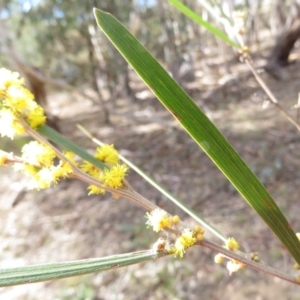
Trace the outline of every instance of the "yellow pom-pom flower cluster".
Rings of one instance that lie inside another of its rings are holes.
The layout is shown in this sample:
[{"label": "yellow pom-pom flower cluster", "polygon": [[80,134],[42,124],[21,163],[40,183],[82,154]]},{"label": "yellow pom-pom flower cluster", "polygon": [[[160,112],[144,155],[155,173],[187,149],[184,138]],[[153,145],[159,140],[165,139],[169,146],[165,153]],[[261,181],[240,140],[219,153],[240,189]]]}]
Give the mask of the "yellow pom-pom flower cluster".
[{"label": "yellow pom-pom flower cluster", "polygon": [[185,251],[197,242],[197,238],[195,236],[195,232],[187,228],[185,229],[184,229],[182,233],[177,239],[175,242],[174,247],[171,249],[171,253],[174,253],[175,257],[183,258]]},{"label": "yellow pom-pom flower cluster", "polygon": [[3,165],[5,165],[7,162],[7,154],[3,153],[2,152],[1,150],[0,153],[0,166]]},{"label": "yellow pom-pom flower cluster", "polygon": [[[19,78],[19,74],[2,68],[0,70],[0,135],[9,137],[12,139],[17,135],[25,132],[24,121],[28,123],[31,128],[35,129],[39,126],[45,123],[46,119],[43,108],[34,101],[34,96],[29,90],[24,87],[24,80]],[[58,165],[54,165],[54,158],[57,156],[55,150],[48,146],[37,142],[32,142],[25,145],[22,150],[22,157],[23,163],[15,163],[14,169],[22,171],[33,179],[30,185],[31,188],[43,189],[57,183],[61,177],[69,177],[73,172],[72,166],[67,161],[71,161],[73,165],[77,165],[74,159],[74,155],[67,152],[64,154],[68,160],[60,161]],[[107,165],[107,169],[101,170],[89,162],[85,161],[80,166],[82,170],[101,182],[104,187],[115,189],[121,188],[124,184],[124,179],[129,170],[127,166],[119,163],[119,156],[113,145],[106,145],[97,148],[95,158]],[[105,192],[103,188],[92,185],[88,187],[90,194],[97,194]],[[3,164],[7,161],[4,156],[0,163]]]},{"label": "yellow pom-pom flower cluster", "polygon": [[239,249],[239,245],[237,241],[233,238],[228,238],[224,247],[225,248],[229,250],[234,252],[238,250]]},{"label": "yellow pom-pom flower cluster", "polygon": [[[95,166],[89,162],[85,161],[80,165],[80,169],[93,177],[102,183],[103,185],[113,189],[121,188],[124,184],[124,179],[128,172],[128,167],[124,164],[119,164],[119,156],[117,151],[113,145],[104,145],[97,148],[94,157],[109,166],[103,170]],[[105,190],[102,188],[95,185],[88,186],[89,194],[104,194]]]},{"label": "yellow pom-pom flower cluster", "polygon": [[[32,141],[24,145],[22,149],[22,157],[23,163],[15,163],[13,168],[17,171],[21,171],[27,175],[31,179],[28,185],[28,189],[39,189],[37,190],[48,188],[52,185],[57,184],[62,177],[67,178],[73,173],[71,165],[65,161],[60,161],[58,165],[54,165],[54,159],[56,156],[55,151],[50,147],[42,144],[36,141]],[[75,154],[70,152],[65,152],[64,154],[72,163],[76,165],[74,158]]]},{"label": "yellow pom-pom flower cluster", "polygon": [[[235,272],[246,267],[246,265],[236,260],[232,259],[231,259],[220,253],[215,256],[214,261],[219,264],[223,262],[224,258],[228,258],[227,267],[230,275]],[[239,250],[239,245],[237,241],[233,238],[228,238],[224,246],[223,245],[224,248],[233,252],[235,252]]]},{"label": "yellow pom-pom flower cluster", "polygon": [[119,156],[118,152],[114,147],[114,145],[110,145],[106,144],[102,146],[97,148],[96,151],[95,158],[106,164],[113,165],[117,164],[119,161]]},{"label": "yellow pom-pom flower cluster", "polygon": [[56,156],[56,154],[54,150],[50,147],[42,144],[36,141],[32,141],[24,145],[22,149],[22,159],[27,163],[31,165],[33,165],[49,167],[53,165],[53,161]]},{"label": "yellow pom-pom flower cluster", "polygon": [[[15,170],[23,172],[32,179],[28,185],[30,189],[42,189],[47,188],[54,184],[56,184],[62,177],[67,178],[72,175],[73,171],[72,164],[77,167],[78,163],[75,160],[75,154],[68,151],[63,153],[67,161],[62,160],[56,165],[54,165],[54,160],[56,157],[55,151],[49,146],[44,145],[36,141],[33,141],[24,145],[22,149],[22,154],[21,158],[24,163],[15,163],[14,166]],[[101,170],[89,162],[85,161],[80,166],[81,170],[98,180],[104,187],[108,187],[112,189],[116,189],[121,188],[124,184],[124,179],[128,171],[128,167],[126,165],[117,163],[109,168]],[[88,186],[89,194],[105,194],[105,189],[95,185]],[[113,149],[116,154],[118,152],[111,146],[104,148],[109,149]],[[114,158],[109,161],[119,161]],[[5,156],[3,160],[5,163]]]},{"label": "yellow pom-pom flower cluster", "polygon": [[198,225],[195,225],[194,230],[194,234],[198,242],[199,241],[200,241],[204,239],[205,230]]},{"label": "yellow pom-pom flower cluster", "polygon": [[29,124],[29,126],[35,129],[39,126],[45,123],[46,119],[44,109],[35,102],[33,94],[29,90],[24,87],[24,80],[19,78],[19,74],[2,68],[0,70],[0,134],[2,137],[6,136],[12,139],[17,135],[23,134],[25,130],[18,119],[21,117]]},{"label": "yellow pom-pom flower cluster", "polygon": [[172,216],[163,210],[158,208],[157,208],[150,212],[151,213],[146,213],[146,218],[148,219],[146,223],[149,227],[151,226],[155,232],[158,232],[162,230],[167,227],[171,228],[176,224],[180,222],[180,220],[178,216]]},{"label": "yellow pom-pom flower cluster", "polygon": [[197,242],[203,240],[205,231],[204,229],[197,225],[193,230],[186,228],[185,229],[181,223],[180,219],[177,215],[173,216],[170,215],[166,212],[159,208],[157,208],[150,212],[151,213],[146,213],[146,218],[148,219],[146,223],[148,227],[152,227],[155,232],[158,232],[167,228],[178,230],[182,231],[181,232],[180,236],[176,238],[174,245],[170,247],[170,249],[166,251],[175,255],[175,257],[183,258],[185,251]]}]

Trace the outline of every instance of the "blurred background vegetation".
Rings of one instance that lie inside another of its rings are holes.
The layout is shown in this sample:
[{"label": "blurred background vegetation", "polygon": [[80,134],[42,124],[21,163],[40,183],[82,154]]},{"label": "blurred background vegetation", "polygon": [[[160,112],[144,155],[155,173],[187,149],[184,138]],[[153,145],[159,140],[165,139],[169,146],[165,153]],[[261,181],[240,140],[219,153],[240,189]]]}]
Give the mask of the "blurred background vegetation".
[{"label": "blurred background vegetation", "polygon": [[[96,25],[92,10],[93,6],[109,12],[121,21],[186,90],[222,131],[275,197],[294,226],[300,228],[297,179],[299,183],[299,133],[273,108],[261,109],[266,98],[246,67],[240,62],[238,53],[177,11],[167,0],[103,0],[99,1],[61,0],[1,0],[0,5],[0,64],[14,71],[20,72],[26,79],[37,100],[46,108],[51,125],[73,140],[90,149],[95,146],[74,128],[78,121],[104,142],[113,143],[126,156],[131,159],[204,216],[227,235],[237,237],[246,251],[254,249],[266,254],[263,260],[281,269],[289,270],[292,263],[284,251],[258,218],[241,200],[227,181],[165,111]],[[143,212],[123,201],[117,202],[107,197],[87,197],[84,184],[66,182],[48,191],[26,192],[22,183],[22,177],[6,169],[1,171],[0,222],[2,229],[0,256],[0,266],[9,266],[94,257],[148,248],[158,238],[145,230]],[[297,299],[298,289],[251,271],[229,277],[225,267],[213,265],[213,254],[206,250],[196,249],[182,261],[171,259],[96,275],[0,290],[3,299],[199,299],[201,294],[202,299],[277,299]],[[215,13],[220,14],[220,7],[228,16],[237,9],[247,12],[245,23],[245,40],[253,54],[254,65],[269,72],[262,75],[286,109],[290,109],[296,102],[300,91],[299,42],[299,1],[278,1],[227,0],[211,2]],[[130,174],[132,183],[137,190],[171,212],[180,213],[134,174]],[[182,2],[207,20],[222,28],[201,5],[201,1],[186,0]],[[13,144],[9,141],[1,141],[1,147],[10,150],[22,141]],[[292,41],[287,49],[280,48],[286,40]]]},{"label": "blurred background vegetation", "polygon": [[[38,81],[33,72],[40,73],[50,79],[55,79],[80,89],[90,88],[94,95],[94,101],[100,105],[106,100],[116,98],[120,94],[124,94],[129,97],[135,99],[137,95],[131,84],[130,71],[125,61],[102,33],[97,29],[91,7],[97,7],[112,14],[123,23],[172,74],[174,78],[182,82],[191,82],[195,80],[195,65],[198,61],[204,71],[208,66],[207,57],[218,56],[212,61],[215,63],[222,58],[224,65],[218,66],[220,75],[230,75],[235,72],[230,68],[229,58],[238,57],[230,48],[180,13],[167,1],[161,0],[145,0],[119,1],[115,0],[99,1],[9,1],[3,0],[1,6],[1,17],[0,60],[2,65],[19,70],[35,86],[34,80]],[[247,11],[245,41],[254,50],[261,53],[265,46],[274,44],[276,39],[283,28],[288,28],[298,13],[297,1],[227,1],[213,1],[213,8],[216,14],[220,14],[220,8],[228,15],[237,10]],[[215,23],[215,21],[201,5],[201,1],[186,0],[182,2],[199,14],[204,20]],[[42,85],[41,79],[37,85]],[[51,83],[46,80],[44,84]],[[221,28],[221,24],[215,24]],[[36,94],[42,93],[36,90]]]}]

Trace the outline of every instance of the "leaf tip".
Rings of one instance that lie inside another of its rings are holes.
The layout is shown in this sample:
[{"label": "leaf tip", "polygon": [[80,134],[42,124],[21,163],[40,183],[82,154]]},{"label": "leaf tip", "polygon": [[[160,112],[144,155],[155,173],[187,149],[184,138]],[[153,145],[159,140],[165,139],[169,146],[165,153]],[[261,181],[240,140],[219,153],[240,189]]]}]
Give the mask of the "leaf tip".
[{"label": "leaf tip", "polygon": [[101,10],[95,7],[93,9],[93,13],[97,21],[98,21],[99,17],[100,19],[101,14],[105,13]]}]

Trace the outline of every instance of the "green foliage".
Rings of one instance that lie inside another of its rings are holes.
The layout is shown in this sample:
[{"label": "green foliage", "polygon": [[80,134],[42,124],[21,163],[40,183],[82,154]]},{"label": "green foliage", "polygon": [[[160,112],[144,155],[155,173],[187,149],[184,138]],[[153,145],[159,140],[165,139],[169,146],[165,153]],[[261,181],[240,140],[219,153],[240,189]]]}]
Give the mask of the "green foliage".
[{"label": "green foliage", "polygon": [[300,252],[299,241],[287,220],[275,202],[262,184],[215,126],[195,104],[192,100],[137,40],[129,32],[126,28],[111,15],[100,10],[96,9],[94,11],[98,25],[128,62],[144,81],[163,104],[206,153],[236,188],[248,203],[261,217],[285,246],[297,262],[300,262]]},{"label": "green foliage", "polygon": [[150,250],[148,251],[141,251],[137,253],[131,253],[101,258],[75,261],[71,262],[57,263],[53,263],[37,265],[15,268],[1,269],[0,276],[0,287],[1,287],[44,281],[54,279],[64,278],[79,275],[108,270],[142,262],[158,258],[167,255],[162,253],[154,253]]}]

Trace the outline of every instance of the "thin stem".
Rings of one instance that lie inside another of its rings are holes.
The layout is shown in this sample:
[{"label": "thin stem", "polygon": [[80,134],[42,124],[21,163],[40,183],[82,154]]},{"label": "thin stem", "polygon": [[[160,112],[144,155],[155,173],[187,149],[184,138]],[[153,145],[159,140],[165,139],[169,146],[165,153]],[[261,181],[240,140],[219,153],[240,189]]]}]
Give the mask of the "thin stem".
[{"label": "thin stem", "polygon": [[283,115],[300,131],[300,125],[291,115],[287,113],[284,109],[278,102],[278,101],[274,95],[266,84],[258,73],[253,66],[251,62],[247,57],[245,60],[245,61],[247,65],[253,74],[255,78],[260,85],[268,96],[269,96],[270,99],[272,104],[276,106],[278,110],[280,110]]},{"label": "thin stem", "polygon": [[0,149],[0,156],[4,156],[5,158],[6,159],[4,164],[11,163],[25,163],[23,159],[20,157],[16,156],[12,153],[13,152],[9,153]]},{"label": "thin stem", "polygon": [[[280,110],[283,115],[300,131],[300,124],[287,112],[285,110],[279,103],[277,99],[270,89],[255,69],[251,61],[249,53],[245,52],[243,57],[245,62],[254,76],[256,80],[268,96],[272,104],[279,110]],[[244,47],[245,49],[245,44],[243,39],[241,35],[237,33],[236,35],[237,39],[240,44],[243,50]]]},{"label": "thin stem", "polygon": [[95,185],[100,187],[113,194],[116,194],[123,197],[133,201],[134,202],[148,211],[151,211],[159,207],[150,201],[137,193],[137,192],[129,190],[122,188],[116,190],[103,185],[99,182],[99,181],[78,169],[76,169],[72,175],[71,178],[76,178],[89,184]]},{"label": "thin stem", "polygon": [[279,271],[261,263],[256,262],[246,257],[245,254],[239,253],[241,252],[236,253],[228,250],[215,244],[214,243],[207,240],[204,240],[196,243],[199,245],[210,249],[219,253],[221,253],[228,257],[229,257],[242,263],[254,269],[265,273],[282,279],[291,283],[298,285],[300,285],[300,282],[296,282],[298,281],[293,277],[289,275],[283,273]]}]

